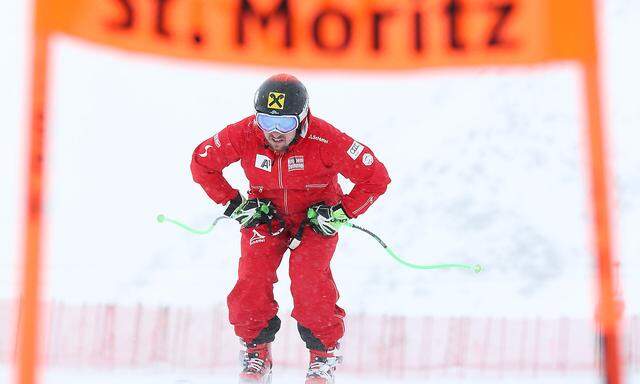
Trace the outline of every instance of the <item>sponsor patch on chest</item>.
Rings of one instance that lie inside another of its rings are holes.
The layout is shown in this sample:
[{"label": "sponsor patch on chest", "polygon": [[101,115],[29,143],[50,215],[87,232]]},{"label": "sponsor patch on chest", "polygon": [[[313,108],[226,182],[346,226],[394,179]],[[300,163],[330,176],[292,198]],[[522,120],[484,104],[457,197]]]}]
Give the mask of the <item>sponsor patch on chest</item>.
[{"label": "sponsor patch on chest", "polygon": [[255,163],[255,167],[263,170],[269,172],[271,172],[272,168],[272,160],[268,157],[264,155],[258,154],[257,153]]},{"label": "sponsor patch on chest", "polygon": [[321,137],[318,136],[313,134],[309,136],[309,139],[319,141],[323,143],[328,144],[329,142],[328,140],[322,137]]},{"label": "sponsor patch on chest", "polygon": [[304,170],[304,156],[293,156],[288,159],[288,171]]}]

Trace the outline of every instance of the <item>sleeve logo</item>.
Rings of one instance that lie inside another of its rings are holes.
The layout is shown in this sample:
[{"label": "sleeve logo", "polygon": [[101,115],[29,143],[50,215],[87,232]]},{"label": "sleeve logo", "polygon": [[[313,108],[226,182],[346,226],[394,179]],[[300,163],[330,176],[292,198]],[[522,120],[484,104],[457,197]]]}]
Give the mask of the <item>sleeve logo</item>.
[{"label": "sleeve logo", "polygon": [[213,136],[214,142],[217,148],[219,148],[221,147],[221,143],[219,138],[219,134],[217,133]]},{"label": "sleeve logo", "polygon": [[282,110],[284,107],[286,94],[275,92],[270,92],[268,96],[268,98],[267,107],[271,109],[275,109]]},{"label": "sleeve logo", "polygon": [[208,153],[208,149],[213,147],[210,145],[205,145],[204,150],[203,148],[204,152],[197,155],[201,157],[203,157],[201,158],[207,157]]},{"label": "sleeve logo", "polygon": [[352,144],[348,150],[347,149],[347,154],[354,160],[356,160],[360,154],[361,154],[364,149],[364,146],[354,140]]},{"label": "sleeve logo", "polygon": [[374,161],[374,157],[369,153],[363,154],[362,161],[365,166],[369,166],[373,164]]}]

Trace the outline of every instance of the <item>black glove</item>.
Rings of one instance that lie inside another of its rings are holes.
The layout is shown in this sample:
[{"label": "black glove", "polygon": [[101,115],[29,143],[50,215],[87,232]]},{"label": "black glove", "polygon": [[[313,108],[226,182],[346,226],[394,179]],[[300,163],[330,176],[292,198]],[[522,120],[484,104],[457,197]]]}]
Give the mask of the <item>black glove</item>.
[{"label": "black glove", "polygon": [[246,203],[246,199],[238,192],[237,195],[226,204],[225,208],[224,215],[238,221],[242,224],[240,217],[240,213],[242,212],[242,206]]},{"label": "black glove", "polygon": [[314,231],[324,236],[332,236],[336,234],[342,225],[350,219],[341,204],[330,206],[322,202],[315,204],[308,208],[307,215],[311,226]]},{"label": "black glove", "polygon": [[[268,224],[271,235],[276,235],[280,233],[284,230],[284,221],[276,211],[275,207],[271,201],[267,199],[251,198],[253,199],[245,199],[239,194],[228,202],[224,214],[240,223],[243,228],[251,228],[263,224]],[[275,218],[279,222],[280,228],[274,233],[272,229],[272,222]]]}]

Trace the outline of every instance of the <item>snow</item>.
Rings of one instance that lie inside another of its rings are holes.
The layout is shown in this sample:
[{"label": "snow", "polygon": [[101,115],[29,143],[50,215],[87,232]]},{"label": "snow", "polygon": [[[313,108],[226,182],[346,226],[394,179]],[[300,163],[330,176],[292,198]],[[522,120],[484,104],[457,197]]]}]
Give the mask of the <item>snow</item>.
[{"label": "snow", "polygon": [[[388,191],[358,223],[379,234],[401,257],[416,263],[458,262],[483,264],[485,271],[477,275],[463,271],[414,271],[396,264],[369,236],[345,228],[331,268],[341,293],[340,305],[350,313],[445,316],[572,317],[591,318],[594,310],[594,263],[585,146],[581,72],[574,63],[561,63],[533,67],[411,71],[392,74],[295,71],[310,90],[312,111],[370,146],[387,166],[393,180]],[[223,221],[210,236],[195,236],[154,220],[159,212],[202,228],[221,212],[190,179],[188,168],[192,148],[226,124],[251,113],[252,94],[261,80],[280,69],[193,63],[125,53],[60,36],[53,44],[47,172],[44,297],[71,303],[165,304],[201,308],[223,303],[234,282],[239,250],[237,226]],[[613,205],[614,249],[621,262],[620,275],[627,316],[640,314],[640,236],[640,162],[637,97],[640,80],[640,51],[631,49],[639,33],[640,3],[633,0],[602,1],[605,101],[614,188]],[[0,82],[7,91],[0,93],[0,118],[4,130],[0,142],[0,300],[17,297],[24,182],[27,70],[26,3],[2,2],[0,45],[13,55],[1,62]],[[187,375],[138,371],[102,373],[47,369],[47,383],[83,381],[194,383],[232,380],[233,375]],[[275,290],[284,317],[292,308],[285,257]],[[240,167],[230,167],[226,173],[233,185],[246,190]],[[299,381],[300,372],[286,373],[277,382]],[[570,383],[592,383],[596,378],[571,376]],[[544,382],[568,382],[566,377],[544,377]],[[460,381],[457,377],[442,377],[437,382]],[[0,383],[10,374],[0,367]],[[363,379],[344,377],[340,382],[358,382]],[[517,377],[519,384],[538,379]]]},{"label": "snow", "polygon": [[[125,383],[146,384],[197,384],[220,383],[232,383],[236,381],[236,374],[231,372],[213,373],[191,373],[187,375],[176,372],[166,372],[162,370],[140,371],[129,372],[125,371],[100,371],[72,370],[60,368],[47,369],[43,375],[43,382],[50,384],[79,384],[83,383],[100,384]],[[566,383],[577,384],[594,384],[602,382],[593,376],[581,375],[566,375],[531,377],[502,378],[497,376],[477,377],[461,376],[457,374],[452,374],[441,376],[429,376],[427,381],[436,382],[440,384],[447,384],[471,381],[480,384],[500,383],[507,384],[562,384]],[[339,375],[336,380],[341,384],[416,384],[425,382],[425,378],[402,377],[402,378],[351,377],[347,375]],[[297,370],[281,371],[275,370],[272,383],[287,384],[301,383],[305,374],[304,370]],[[10,373],[0,365],[0,382],[9,382]],[[635,376],[627,377],[627,382],[633,382]]]},{"label": "snow", "polygon": [[[588,316],[593,309],[592,294],[580,295],[570,302],[550,306],[550,298],[566,286],[577,292],[591,292],[591,267],[588,204],[580,141],[578,73],[574,65],[561,64],[531,69],[486,69],[480,79],[474,71],[447,74],[423,72],[392,76],[392,81],[373,73],[346,78],[338,74],[299,73],[311,91],[313,111],[371,146],[388,167],[393,181],[386,195],[358,222],[380,234],[401,256],[417,263],[442,262],[482,263],[486,271],[479,275],[456,271],[418,272],[396,265],[372,239],[358,232],[344,232],[332,266],[347,310],[380,313],[403,313],[417,301],[417,313],[530,315],[542,312]],[[191,180],[187,165],[193,146],[231,121],[250,113],[253,88],[270,70],[250,70],[175,63],[142,56],[130,58],[108,49],[89,49],[85,44],[61,37],[54,45],[50,139],[50,180],[46,248],[48,257],[47,296],[75,301],[185,303],[200,305],[222,300],[233,285],[239,248],[237,227],[231,222],[222,223],[209,237],[196,237],[153,220],[161,212],[202,227],[220,212]],[[402,96],[384,102],[389,111],[367,120],[367,107],[380,102],[375,91]],[[290,308],[285,262],[278,290],[284,308]],[[233,185],[248,189],[237,164],[227,172]],[[170,89],[172,92],[149,92],[148,87]],[[517,101],[500,95],[519,93]],[[355,99],[350,108],[339,108]],[[457,113],[462,104],[466,113]]]}]

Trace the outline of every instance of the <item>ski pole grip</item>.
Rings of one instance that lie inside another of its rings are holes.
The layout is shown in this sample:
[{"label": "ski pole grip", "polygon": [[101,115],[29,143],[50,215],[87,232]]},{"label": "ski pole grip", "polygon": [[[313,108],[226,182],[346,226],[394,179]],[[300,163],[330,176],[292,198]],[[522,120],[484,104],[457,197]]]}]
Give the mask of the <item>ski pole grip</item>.
[{"label": "ski pole grip", "polygon": [[308,223],[309,225],[309,220],[310,219],[306,218],[300,224],[295,235],[291,239],[288,246],[289,249],[292,250],[296,249],[300,244],[302,239],[304,228]]}]

